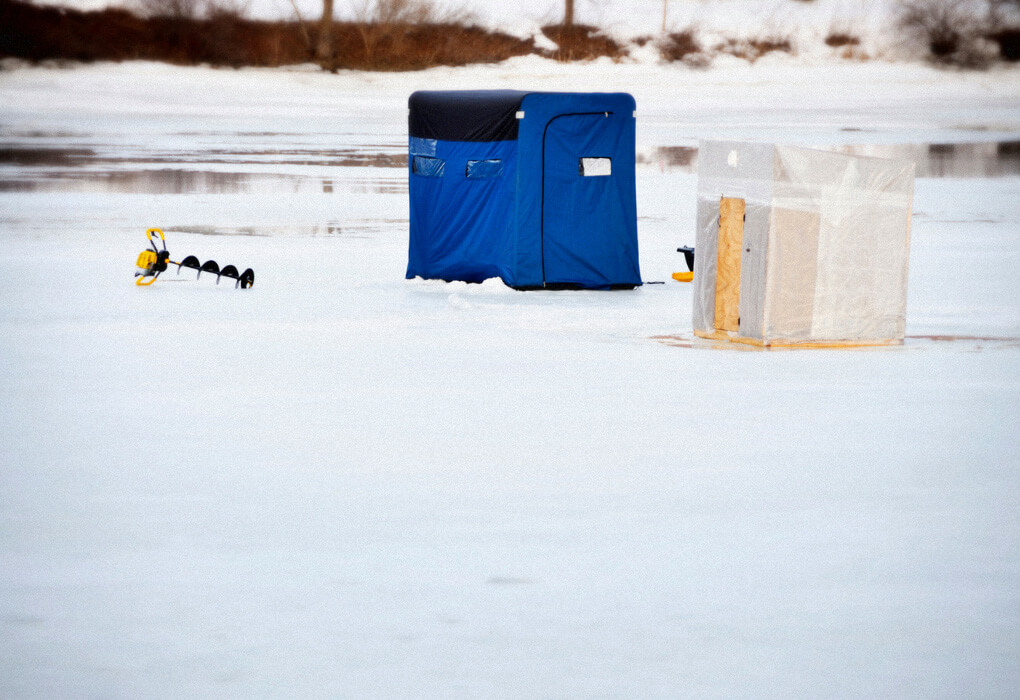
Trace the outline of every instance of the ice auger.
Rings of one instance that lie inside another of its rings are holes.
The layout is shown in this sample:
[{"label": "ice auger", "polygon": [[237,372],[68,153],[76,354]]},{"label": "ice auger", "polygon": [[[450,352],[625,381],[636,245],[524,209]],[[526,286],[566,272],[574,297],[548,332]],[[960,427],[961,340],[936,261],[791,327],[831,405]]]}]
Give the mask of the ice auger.
[{"label": "ice auger", "polygon": [[693,278],[695,247],[679,247],[676,251],[684,254],[686,264],[689,270],[685,272],[675,272],[672,276],[674,280],[681,282],[691,282]]},{"label": "ice auger", "polygon": [[[217,285],[222,276],[236,280],[235,288],[250,288],[254,281],[254,272],[250,267],[240,274],[235,266],[227,265],[221,269],[215,261],[211,260],[201,264],[197,257],[190,255],[179,262],[170,261],[163,232],[157,228],[151,228],[145,231],[152,248],[144,250],[139,254],[136,265],[138,269],[135,274],[137,286],[150,286],[169,265],[177,265],[179,275],[181,266],[197,270],[196,279],[204,272],[215,274]],[[162,251],[153,235],[157,234]]]}]

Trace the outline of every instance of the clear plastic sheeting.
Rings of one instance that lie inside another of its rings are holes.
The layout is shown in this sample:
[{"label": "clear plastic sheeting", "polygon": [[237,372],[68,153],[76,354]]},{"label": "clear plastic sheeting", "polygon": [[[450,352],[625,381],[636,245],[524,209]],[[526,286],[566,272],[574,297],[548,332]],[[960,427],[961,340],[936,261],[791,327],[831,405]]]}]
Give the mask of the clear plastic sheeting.
[{"label": "clear plastic sheeting", "polygon": [[503,173],[502,159],[487,159],[485,160],[468,160],[466,164],[465,176],[470,179],[481,179],[501,177]]},{"label": "clear plastic sheeting", "polygon": [[433,157],[436,155],[437,139],[424,138],[411,136],[409,139],[409,151],[411,155],[420,155]]},{"label": "clear plastic sheeting", "polygon": [[423,156],[413,156],[412,165],[412,173],[425,177],[443,177],[445,170],[445,162],[443,159]]},{"label": "clear plastic sheeting", "polygon": [[902,342],[904,335],[914,164],[909,161],[862,157],[796,147],[734,142],[704,142],[699,146],[697,248],[694,282],[693,326],[696,335],[768,345],[827,344],[884,344]]}]

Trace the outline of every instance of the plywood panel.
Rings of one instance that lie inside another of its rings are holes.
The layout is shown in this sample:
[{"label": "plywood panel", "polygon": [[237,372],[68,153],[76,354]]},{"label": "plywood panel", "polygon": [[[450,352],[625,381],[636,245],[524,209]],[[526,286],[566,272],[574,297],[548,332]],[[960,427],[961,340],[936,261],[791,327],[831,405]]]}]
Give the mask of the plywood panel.
[{"label": "plywood panel", "polygon": [[811,338],[816,284],[820,218],[817,212],[800,211],[776,207],[773,211],[772,229],[769,247],[766,320],[765,335],[767,339],[805,340]]},{"label": "plywood panel", "polygon": [[715,305],[715,327],[720,330],[737,331],[739,326],[739,305],[742,245],[745,204],[744,199],[723,197],[720,201],[719,238],[717,261]]}]

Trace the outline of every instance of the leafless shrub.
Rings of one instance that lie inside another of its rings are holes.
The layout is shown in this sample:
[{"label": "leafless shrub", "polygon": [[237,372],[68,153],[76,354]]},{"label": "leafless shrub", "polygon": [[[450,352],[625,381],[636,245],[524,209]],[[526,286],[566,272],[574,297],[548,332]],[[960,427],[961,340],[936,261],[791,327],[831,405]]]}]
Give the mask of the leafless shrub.
[{"label": "leafless shrub", "polygon": [[987,38],[997,44],[999,48],[999,54],[1001,58],[1007,61],[1014,62],[1020,61],[1020,28],[1005,28],[993,31],[987,35]]},{"label": "leafless shrub", "polygon": [[702,53],[703,49],[697,35],[697,29],[692,27],[683,30],[667,34],[659,43],[659,49],[661,57],[668,62],[682,61],[691,56]]},{"label": "leafless shrub", "polygon": [[436,10],[429,0],[360,0],[355,6],[355,16],[357,20],[366,23],[387,26],[402,24],[420,24],[435,23],[437,18]]},{"label": "leafless shrub", "polygon": [[371,61],[383,44],[392,45],[401,43],[410,25],[434,23],[434,8],[427,0],[361,0],[355,7],[355,18],[366,58]]},{"label": "leafless shrub", "polygon": [[[430,0],[359,0],[354,6],[355,23],[362,46],[364,59],[371,63],[378,54],[393,56],[412,50],[408,43],[409,37],[426,27],[446,26],[450,28],[470,29],[474,23],[474,18],[464,10],[448,8],[438,9]],[[416,42],[410,42],[415,44],[413,50],[417,53],[420,49]]]},{"label": "leafless shrub", "polygon": [[988,57],[981,44],[985,32],[981,3],[977,0],[899,0],[897,7],[897,25],[904,33],[907,40],[923,47],[932,61],[943,65],[976,68],[987,66]]},{"label": "leafless shrub", "polygon": [[716,52],[729,54],[753,63],[766,54],[777,51],[791,54],[795,53],[793,45],[790,39],[777,34],[769,34],[762,36],[738,39],[734,38],[729,38],[715,47]]},{"label": "leafless shrub", "polygon": [[1005,60],[1013,62],[1020,61],[1020,0],[989,0],[988,16],[989,30],[985,37],[999,45],[999,56]]}]

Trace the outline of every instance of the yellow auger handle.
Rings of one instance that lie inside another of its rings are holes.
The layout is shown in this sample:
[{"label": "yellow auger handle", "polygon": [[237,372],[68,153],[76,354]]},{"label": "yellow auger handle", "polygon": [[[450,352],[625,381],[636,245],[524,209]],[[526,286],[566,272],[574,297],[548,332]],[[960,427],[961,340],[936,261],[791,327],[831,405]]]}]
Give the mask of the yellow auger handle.
[{"label": "yellow auger handle", "polygon": [[157,233],[165,249],[165,238],[164,234],[161,229],[155,228],[150,228],[145,231],[148,239],[155,247],[155,243],[153,239],[153,233]]},{"label": "yellow auger handle", "polygon": [[156,281],[157,275],[153,275],[151,276],[141,276],[136,279],[136,286],[148,286],[152,284]]}]

